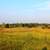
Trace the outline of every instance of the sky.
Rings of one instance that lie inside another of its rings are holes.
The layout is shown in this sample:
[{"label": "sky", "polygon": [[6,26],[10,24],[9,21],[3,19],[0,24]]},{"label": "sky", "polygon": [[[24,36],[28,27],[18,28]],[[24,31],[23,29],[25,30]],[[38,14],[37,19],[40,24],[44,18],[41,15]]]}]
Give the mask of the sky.
[{"label": "sky", "polygon": [[50,0],[0,0],[0,23],[50,23]]}]

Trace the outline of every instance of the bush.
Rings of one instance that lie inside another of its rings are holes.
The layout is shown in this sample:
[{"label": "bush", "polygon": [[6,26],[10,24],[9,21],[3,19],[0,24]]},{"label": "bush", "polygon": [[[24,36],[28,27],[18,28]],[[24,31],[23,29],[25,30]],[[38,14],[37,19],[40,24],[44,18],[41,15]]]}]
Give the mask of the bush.
[{"label": "bush", "polygon": [[9,28],[9,24],[6,24],[5,27],[8,28]]}]

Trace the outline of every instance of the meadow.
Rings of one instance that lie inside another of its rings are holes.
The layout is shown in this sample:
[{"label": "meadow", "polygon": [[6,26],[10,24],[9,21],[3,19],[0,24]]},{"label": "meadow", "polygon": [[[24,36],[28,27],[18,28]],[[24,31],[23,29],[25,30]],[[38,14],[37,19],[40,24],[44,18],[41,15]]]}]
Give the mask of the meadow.
[{"label": "meadow", "polygon": [[44,46],[45,47],[48,49],[46,50],[50,50],[50,29],[46,29],[38,28],[24,28],[20,27],[22,28],[0,28],[0,50],[43,50]]}]

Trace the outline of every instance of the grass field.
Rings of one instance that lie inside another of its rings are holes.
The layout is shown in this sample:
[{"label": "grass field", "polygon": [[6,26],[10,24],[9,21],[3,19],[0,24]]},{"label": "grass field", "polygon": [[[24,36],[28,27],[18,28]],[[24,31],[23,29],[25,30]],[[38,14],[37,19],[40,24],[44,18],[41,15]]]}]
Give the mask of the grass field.
[{"label": "grass field", "polygon": [[0,50],[42,50],[42,48],[44,48],[46,46],[48,50],[50,50],[50,29],[46,29],[36,28],[0,28]]}]

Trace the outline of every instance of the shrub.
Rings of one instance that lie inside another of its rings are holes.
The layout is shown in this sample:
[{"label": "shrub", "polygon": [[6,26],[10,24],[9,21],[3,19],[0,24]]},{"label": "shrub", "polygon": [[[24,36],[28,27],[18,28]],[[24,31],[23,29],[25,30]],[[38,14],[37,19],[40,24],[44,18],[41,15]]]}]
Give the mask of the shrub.
[{"label": "shrub", "polygon": [[9,24],[6,24],[5,27],[8,28],[9,28]]}]

